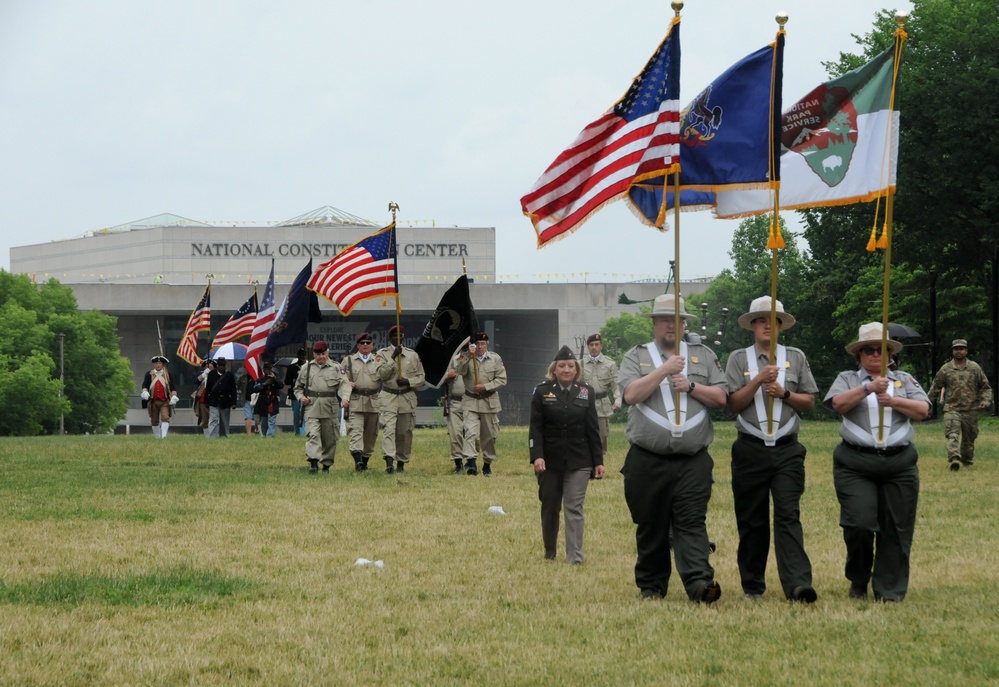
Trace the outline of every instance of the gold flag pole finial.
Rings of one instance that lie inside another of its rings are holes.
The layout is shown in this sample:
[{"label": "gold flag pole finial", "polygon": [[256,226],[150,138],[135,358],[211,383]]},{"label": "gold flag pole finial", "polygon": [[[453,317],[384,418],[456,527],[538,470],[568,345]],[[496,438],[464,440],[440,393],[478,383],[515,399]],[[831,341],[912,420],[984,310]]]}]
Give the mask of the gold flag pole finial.
[{"label": "gold flag pole finial", "polygon": [[783,11],[779,11],[776,16],[775,19],[782,31],[784,26],[787,22],[789,18],[787,12]]},{"label": "gold flag pole finial", "polygon": [[909,16],[909,12],[906,10],[896,10],[894,17],[899,29],[903,29],[905,24],[908,20]]},{"label": "gold flag pole finial", "polygon": [[396,214],[400,208],[396,202],[393,201],[388,203],[388,210],[391,211],[393,224],[396,222]]},{"label": "gold flag pole finial", "polygon": [[672,0],[671,7],[674,11],[676,17],[680,17],[680,13],[684,6],[684,2],[681,0]]}]

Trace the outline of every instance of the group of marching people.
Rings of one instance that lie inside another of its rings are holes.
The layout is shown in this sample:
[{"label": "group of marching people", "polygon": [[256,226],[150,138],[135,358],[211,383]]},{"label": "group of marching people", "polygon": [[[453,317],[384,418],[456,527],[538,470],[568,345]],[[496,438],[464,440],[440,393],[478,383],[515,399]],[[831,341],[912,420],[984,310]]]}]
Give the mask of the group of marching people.
[{"label": "group of marching people", "polygon": [[[643,599],[657,600],[666,596],[673,561],[687,597],[695,603],[711,604],[722,595],[709,558],[706,512],[714,481],[710,446],[715,435],[708,409],[726,408],[736,416],[738,434],[731,448],[731,480],[739,539],[737,558],[744,599],[751,601],[763,596],[771,533],[770,508],[772,502],[774,545],[781,591],[788,600],[810,604],[817,600],[800,520],[800,501],[805,485],[805,447],[799,440],[800,414],[813,408],[818,389],[802,350],[775,344],[781,332],[793,327],[796,320],[768,296],[755,299],[738,324],[753,333],[753,344],[730,355],[724,372],[714,352],[686,330],[686,323],[697,318],[685,312],[683,300],[668,294],[657,298],[651,311],[654,339],[625,353],[615,383],[628,409],[626,436],[630,446],[622,469],[625,499],[636,527],[635,581]],[[919,476],[912,420],[925,420],[932,410],[928,396],[911,374],[882,366],[882,345],[891,356],[903,348],[900,342],[885,338],[879,322],[861,325],[857,340],[845,347],[857,365],[836,377],[822,404],[841,415],[840,443],[833,452],[833,473],[846,552],[845,574],[851,599],[868,599],[870,585],[876,602],[902,601],[908,589],[910,555],[919,491]],[[607,396],[605,383],[588,384],[582,369],[597,358],[582,363],[564,346],[550,365],[547,381],[534,390],[528,448],[538,483],[545,559],[555,559],[560,510],[564,509],[566,558],[572,564],[582,564],[583,504],[588,481],[604,475],[597,397]]]},{"label": "group of marching people", "polygon": [[[599,333],[591,336],[580,360],[564,345],[553,358],[546,380],[535,388],[531,401],[529,456],[537,479],[545,559],[555,559],[560,516],[564,510],[566,559],[573,564],[583,563],[583,503],[589,480],[603,478],[609,416],[624,403],[629,407],[625,436],[630,446],[622,469],[625,499],[636,527],[635,581],[644,599],[661,599],[667,594],[672,559],[687,596],[696,603],[713,603],[722,593],[709,560],[710,547],[705,522],[714,479],[710,446],[715,436],[708,409],[726,408],[736,416],[737,436],[731,448],[731,480],[739,539],[737,557],[744,599],[757,600],[766,592],[765,574],[771,539],[771,503],[777,570],[783,594],[789,600],[812,604],[817,598],[800,522],[800,502],[805,486],[805,447],[799,440],[800,414],[812,410],[818,389],[803,351],[776,343],[780,333],[795,326],[795,318],[769,297],[756,298],[738,324],[753,333],[753,344],[730,355],[724,372],[715,353],[685,329],[690,319],[682,299],[669,294],[658,297],[650,314],[654,340],[627,351],[619,368],[603,354]],[[822,404],[841,415],[840,443],[833,452],[833,473],[845,546],[849,598],[866,599],[871,585],[875,601],[901,601],[906,595],[920,481],[912,420],[925,420],[932,410],[928,395],[910,374],[882,365],[882,353],[896,354],[903,344],[885,337],[880,323],[867,323],[846,349],[857,365],[837,376]],[[403,473],[411,458],[416,392],[427,380],[416,351],[401,344],[403,330],[397,325],[388,331],[393,344],[374,352],[370,333],[359,334],[355,350],[338,363],[331,361],[326,341],[312,344],[313,359],[302,363],[290,391],[302,411],[309,473],[328,472],[335,459],[341,411],[346,417],[355,471],[366,472],[380,430],[386,473]],[[508,382],[502,359],[489,351],[488,334],[481,332],[450,361],[445,396],[455,473],[491,475],[499,426],[499,390]],[[198,401],[209,406],[208,432],[228,432],[228,410],[235,405],[236,384],[222,359],[207,362],[208,371]],[[155,436],[166,437],[176,396],[160,355],[143,381],[142,398],[148,406]],[[253,388],[261,392],[269,377],[266,372]]]}]

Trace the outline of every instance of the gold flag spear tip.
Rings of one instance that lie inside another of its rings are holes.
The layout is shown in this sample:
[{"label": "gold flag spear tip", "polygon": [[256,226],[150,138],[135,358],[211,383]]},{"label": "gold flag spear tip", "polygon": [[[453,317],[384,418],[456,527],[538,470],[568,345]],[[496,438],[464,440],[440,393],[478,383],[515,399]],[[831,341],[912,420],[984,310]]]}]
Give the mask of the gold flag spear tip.
[{"label": "gold flag spear tip", "polygon": [[679,16],[680,12],[684,6],[684,2],[681,0],[672,0],[671,7],[674,11],[676,16]]}]

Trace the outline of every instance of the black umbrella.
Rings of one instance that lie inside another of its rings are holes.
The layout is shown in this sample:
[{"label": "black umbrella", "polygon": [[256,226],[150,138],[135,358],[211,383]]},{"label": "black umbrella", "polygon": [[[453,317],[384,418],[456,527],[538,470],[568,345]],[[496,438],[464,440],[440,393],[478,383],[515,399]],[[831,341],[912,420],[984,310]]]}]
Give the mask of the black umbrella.
[{"label": "black umbrella", "polygon": [[888,334],[890,338],[898,339],[901,338],[921,338],[920,333],[914,329],[906,325],[892,322],[888,322]]}]

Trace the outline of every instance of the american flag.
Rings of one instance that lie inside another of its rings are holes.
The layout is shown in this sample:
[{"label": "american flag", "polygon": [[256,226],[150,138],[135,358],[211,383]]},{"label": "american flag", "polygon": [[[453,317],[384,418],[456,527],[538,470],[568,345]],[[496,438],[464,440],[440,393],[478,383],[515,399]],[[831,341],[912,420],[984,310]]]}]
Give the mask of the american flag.
[{"label": "american flag", "polygon": [[539,247],[574,231],[603,206],[624,196],[633,182],[679,171],[679,90],[680,54],[679,18],[674,18],[665,38],[624,96],[601,117],[583,130],[572,145],[555,160],[521,200],[522,209],[536,227]]},{"label": "american flag", "polygon": [[262,371],[262,363],[259,359],[265,350],[267,338],[276,315],[275,310],[274,283],[274,262],[272,258],[272,265],[268,282],[257,315],[250,342],[247,349],[244,365],[249,374],[254,380],[258,379]]},{"label": "american flag", "polygon": [[198,333],[202,331],[209,331],[211,318],[210,301],[210,283],[209,283],[200,301],[190,317],[184,334],[177,349],[177,356],[193,365],[199,366],[203,359],[198,356],[197,351]]},{"label": "american flag", "polygon": [[244,336],[251,336],[255,325],[258,307],[256,288],[253,294],[229,319],[217,334],[211,348],[215,348]]},{"label": "american flag", "polygon": [[398,296],[397,257],[395,234],[395,223],[365,238],[342,251],[329,261],[320,265],[312,275],[307,288],[333,303],[343,315],[347,317],[358,301],[379,296]]}]

